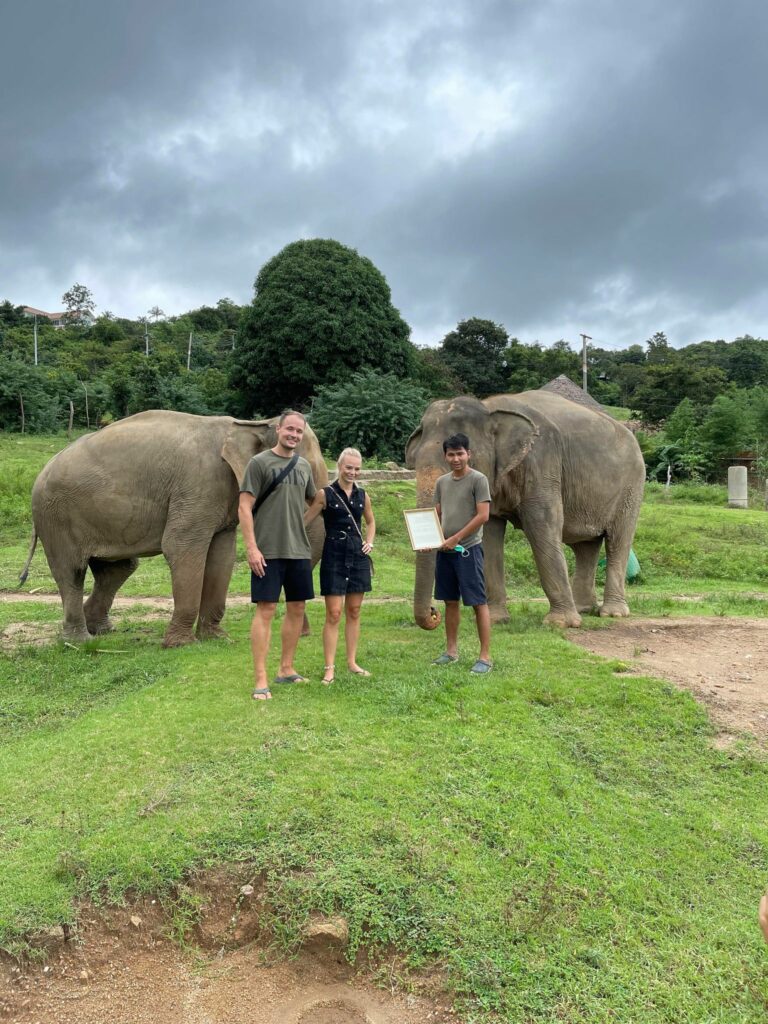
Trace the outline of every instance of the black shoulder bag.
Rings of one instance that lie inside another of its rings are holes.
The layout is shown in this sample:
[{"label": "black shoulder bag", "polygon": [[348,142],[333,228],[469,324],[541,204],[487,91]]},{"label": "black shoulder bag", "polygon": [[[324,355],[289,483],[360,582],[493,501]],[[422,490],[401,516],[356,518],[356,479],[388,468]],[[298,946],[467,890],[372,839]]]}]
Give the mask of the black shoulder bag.
[{"label": "black shoulder bag", "polygon": [[294,454],[290,460],[272,480],[263,492],[259,496],[255,502],[252,509],[252,513],[255,519],[257,511],[297,464],[299,458],[298,454]]}]

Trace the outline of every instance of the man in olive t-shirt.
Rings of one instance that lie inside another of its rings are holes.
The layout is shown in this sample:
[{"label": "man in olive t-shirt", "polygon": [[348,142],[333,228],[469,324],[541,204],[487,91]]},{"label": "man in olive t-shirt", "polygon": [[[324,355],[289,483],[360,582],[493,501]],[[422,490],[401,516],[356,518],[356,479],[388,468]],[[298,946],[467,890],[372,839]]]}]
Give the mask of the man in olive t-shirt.
[{"label": "man in olive t-shirt", "polygon": [[[435,504],[446,542],[437,553],[435,571],[435,599],[445,601],[446,651],[432,663],[440,666],[458,661],[458,636],[460,620],[459,599],[473,608],[480,645],[479,657],[470,670],[477,675],[491,671],[490,648],[490,617],[485,588],[483,565],[482,530],[489,517],[491,496],[488,478],[468,465],[471,455],[468,436],[456,433],[443,442],[444,457],[452,472],[438,478],[435,491]],[[463,552],[456,551],[457,546],[464,548]]]},{"label": "man in olive t-shirt", "polygon": [[[309,463],[299,455],[294,466],[288,468],[304,435],[306,421],[302,414],[290,410],[282,413],[276,429],[277,443],[272,449],[258,454],[250,460],[241,485],[238,513],[251,571],[251,600],[257,605],[251,628],[251,643],[255,676],[254,699],[267,700],[271,698],[266,671],[266,662],[271,640],[271,627],[281,590],[285,591],[286,611],[281,634],[281,661],[275,682],[287,683],[306,681],[295,669],[293,662],[304,618],[305,601],[314,597],[310,546],[303,520],[306,504],[314,497],[316,490]],[[255,504],[271,483],[288,467],[287,471],[253,514]]]}]

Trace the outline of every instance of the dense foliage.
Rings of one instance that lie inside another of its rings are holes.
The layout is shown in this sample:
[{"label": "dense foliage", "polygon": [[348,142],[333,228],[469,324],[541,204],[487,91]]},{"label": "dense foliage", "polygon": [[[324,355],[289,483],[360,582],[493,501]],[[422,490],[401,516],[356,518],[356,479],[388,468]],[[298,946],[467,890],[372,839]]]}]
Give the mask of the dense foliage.
[{"label": "dense foliage", "polygon": [[331,238],[292,242],[262,268],[255,282],[255,298],[243,317],[240,343],[234,362],[233,382],[242,413],[248,414],[254,409],[272,415],[289,405],[304,406],[319,387],[341,381],[349,374],[362,368],[406,378],[413,370],[414,352],[409,339],[410,329],[392,304],[389,285],[371,261]]},{"label": "dense foliage", "polygon": [[328,385],[319,389],[310,419],[311,424],[324,448],[335,455],[348,446],[357,447],[365,458],[374,456],[395,461],[402,461],[406,442],[418,424],[428,402],[425,392],[411,381],[398,381],[394,375],[377,373],[371,370],[363,370],[334,385]]},{"label": "dense foliage", "polygon": [[[370,261],[334,240],[313,239],[291,243],[260,269],[253,304],[242,308],[229,299],[168,318],[157,305],[135,322],[104,311],[93,320],[94,299],[86,285],[76,284],[61,299],[71,315],[63,329],[38,316],[36,366],[33,323],[21,305],[0,301],[0,430],[38,432],[66,427],[71,408],[75,427],[89,427],[148,408],[168,408],[203,414],[269,415],[289,405],[311,412],[329,448],[355,443],[369,456],[402,458],[399,436],[410,433],[412,416],[429,400],[464,393],[484,395],[538,388],[562,374],[581,385],[581,355],[563,339],[547,347],[510,337],[504,325],[478,317],[465,318],[434,347],[416,348],[409,340],[409,328],[392,304],[388,282]],[[768,474],[768,341],[747,336],[673,348],[662,331],[623,350],[589,347],[588,390],[601,404],[623,407],[644,424],[639,438],[652,479],[722,479],[726,463],[739,453],[751,453],[758,474]]]}]

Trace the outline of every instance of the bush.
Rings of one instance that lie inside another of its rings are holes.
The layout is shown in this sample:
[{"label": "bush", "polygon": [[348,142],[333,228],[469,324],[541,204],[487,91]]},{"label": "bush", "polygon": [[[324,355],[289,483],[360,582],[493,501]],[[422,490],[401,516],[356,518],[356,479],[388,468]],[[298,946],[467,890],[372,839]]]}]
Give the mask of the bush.
[{"label": "bush", "polygon": [[398,380],[393,374],[379,374],[370,370],[356,372],[342,383],[319,388],[310,419],[311,425],[324,449],[329,450],[334,457],[347,446],[357,447],[365,458],[376,456],[382,459],[403,462],[406,441],[418,424],[428,401],[424,391],[411,381]]}]

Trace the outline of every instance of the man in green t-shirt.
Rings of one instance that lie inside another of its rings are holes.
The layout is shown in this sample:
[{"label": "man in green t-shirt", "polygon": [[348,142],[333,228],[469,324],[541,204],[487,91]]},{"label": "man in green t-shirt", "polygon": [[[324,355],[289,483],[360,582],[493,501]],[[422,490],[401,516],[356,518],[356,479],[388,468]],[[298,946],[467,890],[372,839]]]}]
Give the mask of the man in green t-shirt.
[{"label": "man in green t-shirt", "polygon": [[307,681],[295,670],[293,662],[304,618],[305,602],[314,597],[311,563],[311,550],[304,523],[305,506],[314,498],[316,490],[309,463],[296,452],[303,438],[306,422],[302,414],[289,410],[281,415],[276,429],[277,442],[274,447],[255,456],[249,462],[240,488],[239,519],[251,572],[251,598],[256,607],[251,628],[251,643],[255,675],[254,699],[265,700],[272,698],[265,671],[271,638],[271,627],[281,590],[285,591],[286,611],[281,634],[281,660],[275,683],[289,683]]},{"label": "man in green t-shirt", "polygon": [[458,638],[460,619],[459,600],[473,608],[480,645],[479,656],[470,670],[476,674],[485,674],[491,670],[490,649],[491,626],[484,579],[482,538],[483,524],[489,520],[491,498],[489,482],[485,475],[469,466],[471,454],[468,437],[460,432],[443,441],[444,458],[451,471],[437,479],[435,493],[436,508],[446,542],[436,555],[435,576],[435,599],[445,601],[446,651],[432,663],[440,666],[458,661]]}]

